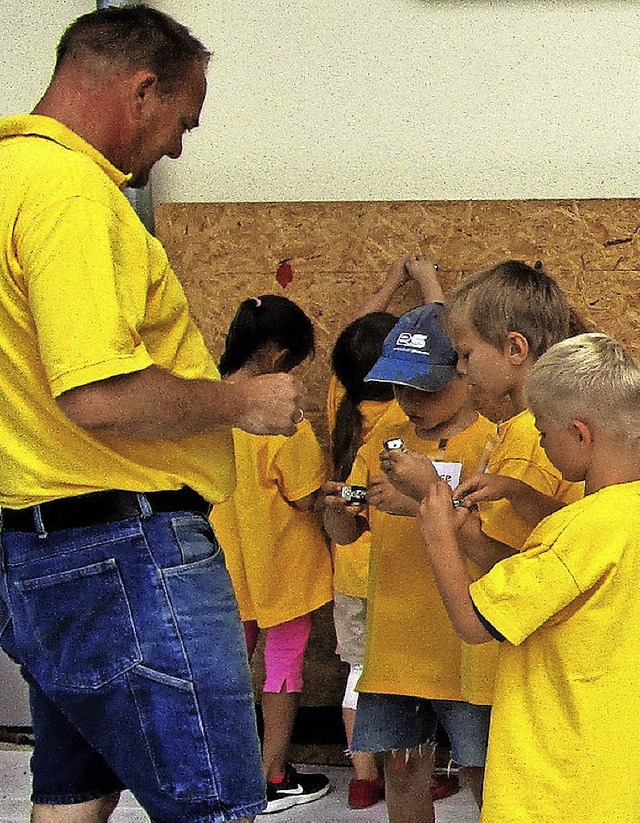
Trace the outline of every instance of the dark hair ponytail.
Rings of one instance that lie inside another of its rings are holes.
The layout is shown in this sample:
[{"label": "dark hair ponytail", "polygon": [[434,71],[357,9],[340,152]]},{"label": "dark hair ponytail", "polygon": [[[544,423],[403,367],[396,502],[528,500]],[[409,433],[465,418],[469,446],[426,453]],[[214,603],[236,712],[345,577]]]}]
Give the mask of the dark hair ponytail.
[{"label": "dark hair ponytail", "polygon": [[373,312],[360,317],[347,326],[337,338],[332,354],[331,363],[333,372],[345,389],[345,394],[337,408],[335,425],[332,434],[332,459],[334,479],[342,481],[348,477],[356,454],[363,441],[363,420],[358,405],[365,400],[389,401],[394,398],[392,385],[387,383],[363,382],[366,376],[380,356],[384,340],[396,324],[398,318],[387,312]]},{"label": "dark hair ponytail", "polygon": [[220,374],[224,376],[232,374],[242,367],[259,351],[271,342],[286,351],[281,365],[284,372],[292,369],[315,351],[314,331],[311,321],[302,309],[294,302],[283,296],[267,294],[244,300],[240,305],[232,321],[226,337],[224,350],[219,363]]}]

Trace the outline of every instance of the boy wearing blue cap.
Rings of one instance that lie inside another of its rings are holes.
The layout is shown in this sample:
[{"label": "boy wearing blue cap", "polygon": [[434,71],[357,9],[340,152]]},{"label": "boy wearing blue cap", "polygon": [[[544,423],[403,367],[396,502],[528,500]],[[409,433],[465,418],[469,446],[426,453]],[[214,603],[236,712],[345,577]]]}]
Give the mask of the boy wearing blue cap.
[{"label": "boy wearing blue cap", "polygon": [[441,325],[442,304],[433,303],[405,313],[385,340],[382,355],[366,379],[392,383],[396,397],[409,419],[389,427],[379,426],[375,436],[358,451],[347,484],[367,487],[367,505],[351,504],[342,495],[343,483],[327,484],[325,523],[331,538],[343,544],[353,542],[364,529],[370,529],[371,540],[365,656],[352,746],[353,750],[382,752],[390,823],[432,823],[434,815],[429,786],[433,767],[436,725],[440,719],[452,742],[452,757],[473,781],[478,801],[486,749],[492,686],[492,665],[484,659],[493,657],[495,644],[472,650],[460,642],[448,618],[424,552],[415,518],[419,504],[395,490],[380,469],[380,451],[387,440],[430,458],[452,488],[477,470],[487,443],[495,436],[495,425],[478,414],[471,404],[466,380],[456,372],[457,356]]}]

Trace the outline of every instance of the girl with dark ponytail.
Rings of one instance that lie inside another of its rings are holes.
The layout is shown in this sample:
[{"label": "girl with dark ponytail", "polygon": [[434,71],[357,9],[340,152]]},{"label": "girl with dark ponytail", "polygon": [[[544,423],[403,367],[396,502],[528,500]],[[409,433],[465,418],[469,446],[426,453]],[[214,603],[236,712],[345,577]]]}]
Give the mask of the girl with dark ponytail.
[{"label": "girl with dark ponytail", "polygon": [[[292,437],[249,434],[241,430],[233,431],[237,481],[233,496],[213,508],[212,521],[224,552],[244,625],[249,658],[254,654],[260,629],[267,630],[264,651],[265,673],[262,700],[264,725],[263,766],[267,783],[267,813],[319,799],[330,790],[329,780],[323,773],[301,774],[287,760],[297,708],[302,690],[302,664],[312,625],[312,612],[332,599],[332,566],[320,521],[314,511],[317,496],[326,478],[325,461],[311,425],[302,414]],[[292,370],[314,352],[314,333],[311,321],[300,307],[283,296],[267,294],[247,299],[240,305],[228,331],[219,369],[224,378],[235,375],[252,376]]]}]

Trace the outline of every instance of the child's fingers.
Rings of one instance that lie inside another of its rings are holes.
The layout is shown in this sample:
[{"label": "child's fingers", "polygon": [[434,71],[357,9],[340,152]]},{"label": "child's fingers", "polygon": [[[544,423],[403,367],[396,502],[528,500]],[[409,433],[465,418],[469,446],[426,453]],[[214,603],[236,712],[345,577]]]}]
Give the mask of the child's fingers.
[{"label": "child's fingers", "polygon": [[478,489],[482,483],[485,476],[483,475],[475,475],[460,484],[454,489],[453,496],[455,498],[464,498]]}]

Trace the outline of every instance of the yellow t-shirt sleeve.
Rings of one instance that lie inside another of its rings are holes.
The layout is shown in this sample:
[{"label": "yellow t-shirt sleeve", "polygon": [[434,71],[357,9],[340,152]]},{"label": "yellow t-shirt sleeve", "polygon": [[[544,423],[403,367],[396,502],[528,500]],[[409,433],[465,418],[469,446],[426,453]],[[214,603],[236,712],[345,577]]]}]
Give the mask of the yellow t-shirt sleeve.
[{"label": "yellow t-shirt sleeve", "polygon": [[116,375],[146,368],[153,362],[138,332],[145,313],[148,278],[141,280],[134,270],[146,262],[129,260],[119,243],[118,219],[105,205],[83,198],[76,197],[65,200],[59,207],[40,214],[25,245],[24,269],[32,314],[36,325],[42,363],[54,396],[74,387]]},{"label": "yellow t-shirt sleeve", "polygon": [[515,645],[519,644],[551,617],[574,600],[580,593],[575,580],[565,565],[550,548],[542,546],[540,551],[523,552],[497,564],[488,574],[470,585],[470,594],[477,609],[505,638]]},{"label": "yellow t-shirt sleeve", "polygon": [[369,470],[366,457],[362,448],[357,453],[353,463],[351,471],[346,482],[350,485],[357,485],[366,487],[368,484],[369,474]]},{"label": "yellow t-shirt sleeve", "polygon": [[310,423],[305,419],[298,426],[294,435],[288,438],[282,438],[280,447],[274,455],[271,467],[271,473],[285,499],[292,501],[299,500],[320,488],[327,478],[326,463],[321,449]]},{"label": "yellow t-shirt sleeve", "polygon": [[598,583],[618,562],[612,547],[624,542],[613,539],[611,532],[607,535],[607,542],[603,545],[602,526],[609,517],[598,526],[599,520],[592,517],[593,501],[587,498],[563,509],[547,518],[532,532],[521,553],[498,563],[488,574],[471,584],[470,591],[473,600],[480,613],[513,644],[517,645],[533,632]]}]

